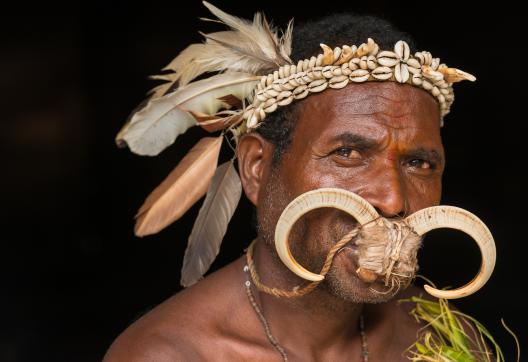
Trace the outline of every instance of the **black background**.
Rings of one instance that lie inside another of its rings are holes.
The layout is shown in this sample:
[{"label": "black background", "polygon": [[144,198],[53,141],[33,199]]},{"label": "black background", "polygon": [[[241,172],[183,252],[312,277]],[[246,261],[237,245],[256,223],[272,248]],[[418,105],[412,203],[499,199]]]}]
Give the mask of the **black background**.
[{"label": "black background", "polygon": [[[154,158],[140,157],[116,148],[113,139],[128,115],[154,84],[145,77],[156,73],[187,45],[201,40],[197,31],[219,30],[218,25],[200,22],[197,17],[210,15],[199,2],[162,1],[138,3],[123,1],[94,1],[63,4],[12,4],[13,9],[2,8],[0,30],[0,147],[1,153],[0,308],[0,361],[99,361],[113,339],[134,319],[179,290],[179,275],[185,243],[200,204],[175,224],[155,236],[140,239],[133,236],[133,216],[147,194],[168,174],[182,156],[206,132],[196,129],[180,137],[176,144]],[[271,1],[256,3],[229,0],[214,3],[227,12],[248,18],[261,9],[281,27],[293,16],[299,22],[333,11],[347,10],[381,15],[416,37],[418,45],[449,64],[477,75],[477,82],[456,85],[456,100],[442,132],[447,156],[443,202],[471,210],[487,224],[496,238],[498,257],[496,269],[488,285],[476,294],[454,304],[484,322],[502,345],[509,361],[514,359],[514,342],[499,324],[502,316],[524,341],[526,337],[526,196],[526,101],[523,97],[528,72],[524,55],[526,22],[520,10],[503,1],[488,5],[439,2],[324,2],[310,5],[301,2]],[[420,254],[421,272],[441,286],[464,284],[479,268],[477,247],[466,237],[454,232],[435,232]],[[251,205],[244,199],[235,215],[213,270],[238,257],[254,235],[250,225]],[[221,157],[231,157],[227,148]]]}]

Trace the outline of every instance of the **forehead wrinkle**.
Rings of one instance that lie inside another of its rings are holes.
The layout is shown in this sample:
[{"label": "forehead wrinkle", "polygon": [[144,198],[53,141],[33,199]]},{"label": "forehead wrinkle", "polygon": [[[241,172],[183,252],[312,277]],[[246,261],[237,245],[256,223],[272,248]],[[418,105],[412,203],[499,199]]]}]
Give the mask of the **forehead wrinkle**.
[{"label": "forehead wrinkle", "polygon": [[343,130],[352,126],[351,130],[362,133],[366,132],[376,134],[376,138],[386,140],[396,136],[400,132],[405,132],[406,138],[429,129],[429,115],[427,105],[423,102],[428,100],[410,86],[402,88],[403,92],[394,92],[394,86],[378,83],[371,83],[368,88],[358,88],[354,91],[352,87],[338,90],[331,89],[315,95],[303,101],[305,106],[299,108],[299,117],[311,120],[307,123],[302,123],[313,137],[313,142],[317,142],[337,129]]},{"label": "forehead wrinkle", "polygon": [[332,113],[342,113],[364,115],[375,115],[379,114],[397,118],[408,116],[413,108],[414,104],[411,99],[413,98],[405,97],[398,99],[392,99],[382,95],[374,94],[359,99],[341,98],[336,99],[330,105]]},{"label": "forehead wrinkle", "polygon": [[[369,118],[373,120],[377,123],[389,129],[394,130],[419,130],[421,127],[411,126],[409,123],[404,121],[406,118],[410,118],[412,116],[412,112],[407,112],[396,115],[387,112],[381,111],[376,112],[368,113],[358,113],[342,115],[338,115],[334,118],[339,121],[355,120],[358,119],[365,120],[365,118]],[[400,121],[394,125],[394,120]]]},{"label": "forehead wrinkle", "polygon": [[[368,94],[364,97],[359,99],[355,99],[351,100],[350,97],[341,97],[337,98],[337,102],[336,103],[355,103],[362,102],[371,98],[380,98],[387,101],[397,103],[401,103],[406,101],[408,100],[398,100],[379,94]],[[340,102],[340,100],[345,100],[342,102]]]}]

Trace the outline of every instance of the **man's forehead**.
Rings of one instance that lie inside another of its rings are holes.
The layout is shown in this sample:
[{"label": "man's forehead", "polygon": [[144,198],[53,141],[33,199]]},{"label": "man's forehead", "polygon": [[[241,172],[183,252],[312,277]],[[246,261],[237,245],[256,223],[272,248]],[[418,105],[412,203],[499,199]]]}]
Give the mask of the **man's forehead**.
[{"label": "man's forehead", "polygon": [[300,117],[307,127],[316,127],[320,130],[332,127],[341,127],[364,128],[375,123],[392,128],[417,128],[431,130],[440,129],[440,115],[438,104],[431,95],[424,91],[409,85],[401,85],[391,82],[378,83],[354,84],[339,90],[329,90],[311,97],[300,108]]}]

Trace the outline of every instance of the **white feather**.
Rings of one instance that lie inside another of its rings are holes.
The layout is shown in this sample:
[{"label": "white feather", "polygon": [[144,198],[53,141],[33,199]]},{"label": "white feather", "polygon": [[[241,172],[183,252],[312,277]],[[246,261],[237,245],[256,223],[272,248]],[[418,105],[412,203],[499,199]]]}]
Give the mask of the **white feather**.
[{"label": "white feather", "polygon": [[197,124],[196,120],[186,111],[191,111],[212,114],[216,114],[220,108],[225,107],[225,103],[217,98],[229,95],[234,95],[241,99],[246,98],[260,78],[246,73],[231,73],[219,74],[203,80],[197,81],[159,98],[151,99],[146,106],[134,114],[130,120],[117,135],[116,140],[118,144],[126,144],[136,154],[153,156],[158,154],[174,142],[177,136],[183,133],[189,128]]},{"label": "white feather", "polygon": [[186,88],[193,88],[202,81],[204,86],[201,91],[196,93],[186,101],[181,103],[179,108],[184,110],[205,113],[211,115],[215,114],[223,107],[225,107],[225,102],[219,99],[227,95],[233,95],[239,99],[244,99],[249,96],[260,79],[260,77],[252,76],[248,74],[240,73],[226,73],[213,76],[205,80],[190,83]]},{"label": "white feather", "polygon": [[196,120],[187,112],[181,110],[176,107],[172,99],[171,95],[166,96],[149,101],[147,105],[139,111],[134,114],[131,119],[118,134],[116,139],[117,144],[121,146],[125,144],[129,147],[132,152],[140,155],[155,156],[174,142],[177,136],[184,133],[191,127],[197,124]]}]

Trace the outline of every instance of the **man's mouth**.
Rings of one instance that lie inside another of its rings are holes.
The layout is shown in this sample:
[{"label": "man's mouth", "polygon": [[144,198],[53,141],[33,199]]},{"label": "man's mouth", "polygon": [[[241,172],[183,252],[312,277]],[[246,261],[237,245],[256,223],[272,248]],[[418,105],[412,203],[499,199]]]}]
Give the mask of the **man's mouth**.
[{"label": "man's mouth", "polygon": [[356,242],[357,238],[354,238],[337,252],[336,256],[340,261],[340,265],[346,270],[347,274],[359,279],[365,286],[369,286],[375,283],[381,283],[380,276],[369,270],[361,269],[359,261],[360,255],[360,246],[358,246]]},{"label": "man's mouth", "polygon": [[347,272],[357,277],[356,271],[359,265],[358,263],[359,253],[358,247],[355,243],[351,242],[345,246],[338,251],[335,258],[340,260],[340,264],[345,268]]}]

